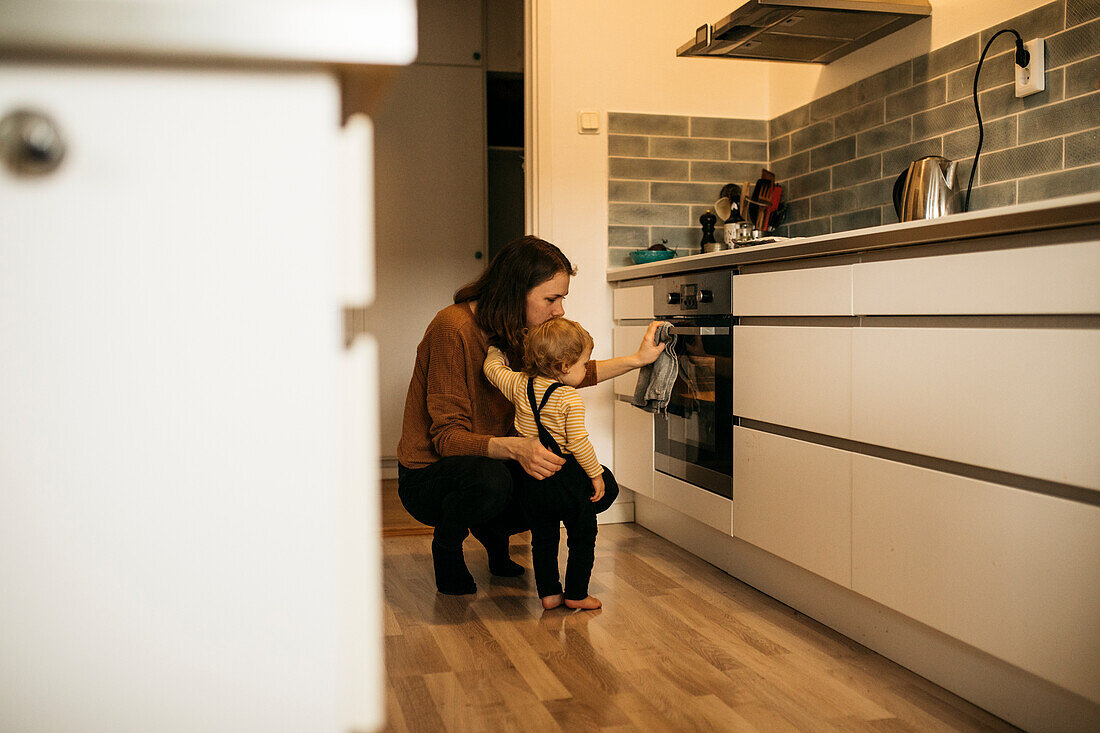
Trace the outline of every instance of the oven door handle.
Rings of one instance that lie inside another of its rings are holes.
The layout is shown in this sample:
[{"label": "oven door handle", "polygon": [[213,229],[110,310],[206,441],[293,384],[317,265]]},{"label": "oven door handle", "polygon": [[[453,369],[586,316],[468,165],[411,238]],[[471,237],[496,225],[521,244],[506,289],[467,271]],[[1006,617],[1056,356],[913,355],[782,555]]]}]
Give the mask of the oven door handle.
[{"label": "oven door handle", "polygon": [[727,327],[710,327],[706,326],[700,327],[681,327],[675,326],[669,330],[672,335],[709,336],[729,335],[731,330]]}]

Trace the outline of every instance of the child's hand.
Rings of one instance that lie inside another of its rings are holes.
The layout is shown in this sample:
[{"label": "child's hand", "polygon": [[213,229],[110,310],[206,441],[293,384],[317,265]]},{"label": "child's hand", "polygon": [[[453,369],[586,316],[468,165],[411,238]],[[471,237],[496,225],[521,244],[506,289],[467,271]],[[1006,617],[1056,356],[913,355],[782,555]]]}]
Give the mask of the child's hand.
[{"label": "child's hand", "polygon": [[594,493],[591,499],[592,502],[597,502],[604,496],[605,490],[605,486],[602,474],[599,476],[592,478],[592,482],[594,489]]}]

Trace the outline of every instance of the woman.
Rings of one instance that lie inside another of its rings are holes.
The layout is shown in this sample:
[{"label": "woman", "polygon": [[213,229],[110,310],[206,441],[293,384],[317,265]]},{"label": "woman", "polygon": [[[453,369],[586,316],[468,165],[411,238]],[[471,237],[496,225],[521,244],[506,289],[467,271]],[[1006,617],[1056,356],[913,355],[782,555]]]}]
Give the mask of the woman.
[{"label": "woman", "polygon": [[[401,438],[398,445],[399,495],[407,511],[419,521],[435,527],[432,550],[437,589],[442,593],[458,595],[476,592],[476,585],[464,562],[461,543],[470,532],[486,547],[491,573],[501,576],[519,576],[524,569],[509,559],[508,535],[526,530],[518,504],[510,502],[513,485],[525,473],[540,480],[556,473],[565,462],[535,439],[514,436],[512,404],[483,376],[482,367],[490,344],[503,350],[513,368],[522,367],[524,330],[564,314],[563,302],[576,269],[556,246],[530,235],[507,244],[493,259],[481,276],[455,293],[454,304],[437,313],[419,345],[405,405]],[[654,336],[659,323],[650,324],[637,354],[586,364],[583,388],[653,362],[665,346],[655,344]],[[608,471],[603,509],[611,504],[619,489]]]}]

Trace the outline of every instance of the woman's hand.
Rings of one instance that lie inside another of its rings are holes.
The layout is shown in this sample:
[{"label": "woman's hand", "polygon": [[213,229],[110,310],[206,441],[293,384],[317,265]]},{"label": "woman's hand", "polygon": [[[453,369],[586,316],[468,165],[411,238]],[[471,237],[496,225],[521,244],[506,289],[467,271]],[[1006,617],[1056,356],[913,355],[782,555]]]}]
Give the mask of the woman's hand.
[{"label": "woman's hand", "polygon": [[537,479],[541,480],[549,477],[556,473],[565,463],[565,459],[557,455],[548,449],[536,438],[510,437],[499,437],[490,439],[488,454],[490,458],[515,460],[519,463],[526,473]]},{"label": "woman's hand", "polygon": [[605,491],[605,483],[602,474],[591,479],[594,488],[594,492],[591,501],[596,502],[603,498]]},{"label": "woman's hand", "polygon": [[662,321],[654,321],[649,324],[638,350],[634,356],[638,367],[650,364],[655,361],[660,354],[665,350],[666,343],[656,343],[656,333],[659,328],[667,322]]}]

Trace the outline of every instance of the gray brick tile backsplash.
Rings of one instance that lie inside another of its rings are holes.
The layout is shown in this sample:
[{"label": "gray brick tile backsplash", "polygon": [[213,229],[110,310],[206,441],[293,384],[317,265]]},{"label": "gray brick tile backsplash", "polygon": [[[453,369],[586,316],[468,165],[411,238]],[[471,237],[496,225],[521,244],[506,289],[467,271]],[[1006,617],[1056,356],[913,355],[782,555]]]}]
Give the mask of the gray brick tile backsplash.
[{"label": "gray brick tile backsplash", "polygon": [[885,121],[884,113],[885,107],[885,99],[879,99],[838,115],[835,121],[835,133],[841,137],[857,133],[881,124]]},{"label": "gray brick tile backsplash", "polygon": [[964,99],[918,113],[913,116],[913,138],[918,140],[941,134],[945,132],[957,129],[961,125],[976,124],[972,101]]},{"label": "gray brick tile backsplash", "polygon": [[1050,69],[1097,54],[1097,44],[1096,40],[1100,35],[1100,20],[1094,20],[1046,38],[1046,64]]},{"label": "gray brick tile backsplash", "polygon": [[789,236],[793,237],[816,236],[831,233],[831,223],[829,218],[822,218],[799,222],[790,224],[788,228]]},{"label": "gray brick tile backsplash", "polygon": [[809,172],[809,167],[810,155],[808,151],[785,158],[773,161],[769,164],[769,168],[777,177],[780,181]]},{"label": "gray brick tile backsplash", "polygon": [[[1064,87],[1063,83],[1064,69],[1056,69],[1047,71],[1046,90],[1024,98],[1016,98],[1014,82],[983,92],[978,93],[983,120],[990,120],[1009,114],[1014,114],[1062,100]],[[974,115],[972,98],[969,98],[970,111],[969,124],[977,124]]]},{"label": "gray brick tile backsplash", "polygon": [[726,138],[750,140],[767,140],[768,134],[768,120],[760,120],[693,117],[690,120],[690,133],[692,137]]},{"label": "gray brick tile backsplash", "polygon": [[776,139],[770,140],[768,144],[768,155],[767,160],[772,161],[781,159],[790,155],[790,137],[788,135]]},{"label": "gray brick tile backsplash", "polygon": [[859,134],[857,138],[856,152],[860,155],[866,155],[899,146],[912,141],[912,121],[909,117],[884,125],[880,126]]},{"label": "gray brick tile backsplash", "polygon": [[676,135],[687,136],[689,131],[689,118],[685,117],[662,115],[609,112],[608,117],[608,133],[617,133],[652,135]]},{"label": "gray brick tile backsplash", "polygon": [[1024,203],[1063,196],[1097,191],[1100,186],[1100,165],[1093,165],[1020,180],[1018,184],[1018,202]]},{"label": "gray brick tile backsplash", "polygon": [[1100,88],[1100,55],[1070,65],[1064,69],[1065,79],[1065,98],[1071,98],[1079,95],[1096,91]]},{"label": "gray brick tile backsplash", "polygon": [[946,100],[946,77],[940,77],[933,80],[890,95],[886,97],[886,119],[890,121],[943,104]]},{"label": "gray brick tile backsplash", "polygon": [[649,156],[655,158],[670,158],[692,160],[728,160],[728,142],[724,140],[712,139],[699,139],[668,137],[652,137],[649,143]]},{"label": "gray brick tile backsplash", "polygon": [[830,190],[831,184],[831,170],[826,169],[793,178],[788,180],[785,188],[784,195],[789,196],[790,200],[807,197]]},{"label": "gray brick tile backsplash", "polygon": [[943,155],[958,162],[960,189],[964,193],[978,134],[971,93],[978,55],[986,40],[999,28],[1016,27],[1025,38],[1046,37],[1046,91],[1020,100],[1014,96],[1012,38],[998,38],[984,64],[979,85],[985,132],[980,168],[971,197],[972,211],[1100,190],[1100,0],[1059,0],[870,76],[768,120],[674,116],[612,112],[608,116],[609,264],[628,264],[628,252],[664,239],[682,254],[697,253],[701,234],[697,218],[713,206],[723,184],[754,182],[763,167],[773,171],[784,190],[785,219],[777,231],[788,236],[808,236],[897,222],[891,198],[894,181],[912,160],[928,155]]},{"label": "gray brick tile backsplash", "polygon": [[975,62],[980,54],[979,34],[975,34],[913,59],[913,83],[918,83],[931,79]]},{"label": "gray brick tile backsplash", "polygon": [[704,181],[725,183],[754,180],[760,176],[761,168],[766,166],[766,162],[762,161],[757,163],[739,162],[691,162],[690,181]]},{"label": "gray brick tile backsplash", "polygon": [[856,154],[856,136],[850,136],[811,150],[811,169],[818,169],[848,161],[854,158]]},{"label": "gray brick tile backsplash", "polygon": [[782,136],[807,125],[809,121],[809,105],[803,105],[779,116],[771,120],[768,127],[769,131],[769,138],[774,138]]},{"label": "gray brick tile backsplash", "polygon": [[833,216],[831,221],[832,227],[832,232],[837,232],[846,231],[880,225],[882,222],[880,208],[875,206],[874,208],[866,209]]},{"label": "gray brick tile backsplash", "polygon": [[[1018,31],[1025,41],[1041,36],[1048,37],[1064,28],[1065,8],[1064,0],[1057,0],[1022,14],[981,32],[981,38],[980,43],[983,48],[990,38],[999,30],[1003,28],[1012,28]],[[1010,34],[1003,34],[995,43],[1008,43],[1013,40]]]},{"label": "gray brick tile backsplash", "polygon": [[712,201],[717,200],[720,187],[712,183],[676,183],[654,182],[650,185],[650,197],[653,202],[694,204],[700,202]]},{"label": "gray brick tile backsplash", "polygon": [[1061,137],[1028,145],[1024,145],[987,155],[983,154],[979,162],[978,173],[981,183],[985,184],[1010,179],[1016,179],[1062,168],[1063,144]]},{"label": "gray brick tile backsplash", "polygon": [[1100,13],[1100,0],[1066,0],[1066,27],[1068,28],[1097,18]]},{"label": "gray brick tile backsplash", "polygon": [[753,142],[734,140],[728,142],[729,150],[729,159],[735,161],[764,161],[768,160],[768,144],[764,142]]},{"label": "gray brick tile backsplash", "polygon": [[811,198],[810,212],[812,217],[816,218],[850,211],[856,208],[857,204],[856,192],[854,188],[843,188],[816,195]]},{"label": "gray brick tile backsplash", "polygon": [[609,226],[608,231],[608,236],[609,246],[616,247],[628,247],[632,249],[644,248],[648,247],[649,228],[640,226]]},{"label": "gray brick tile backsplash", "polygon": [[609,203],[609,224],[614,225],[666,225],[673,226],[689,224],[690,206],[658,204]]},{"label": "gray brick tile backsplash", "polygon": [[1095,127],[1100,126],[1100,91],[1067,101],[1054,104],[1019,114],[1019,140],[1020,144]]},{"label": "gray brick tile backsplash", "polygon": [[939,137],[920,141],[886,151],[883,154],[882,172],[884,176],[889,177],[896,176],[908,167],[909,162],[928,155],[942,155],[942,138]]},{"label": "gray brick tile backsplash", "polygon": [[832,178],[835,186],[850,186],[871,179],[878,179],[881,175],[881,155],[874,155],[867,157],[861,158],[838,165],[833,168]]},{"label": "gray brick tile backsplash", "polygon": [[1095,128],[1087,131],[1066,137],[1065,142],[1065,159],[1064,163],[1066,168],[1076,167],[1100,162],[1100,128]]},{"label": "gray brick tile backsplash", "polygon": [[791,134],[791,152],[798,152],[809,149],[828,142],[834,140],[834,123],[832,119],[814,124],[799,130]]},{"label": "gray brick tile backsplash", "polygon": [[[993,208],[1015,204],[1017,183],[1014,179],[1000,183],[982,186],[975,186],[971,192],[970,210],[977,210]],[[966,183],[965,178],[960,189],[962,198],[965,198],[965,189]]]},{"label": "gray brick tile backsplash", "polygon": [[642,136],[630,136],[609,134],[608,139],[608,152],[610,156],[639,157],[644,157],[648,156],[649,138]]},{"label": "gray brick tile backsplash", "polygon": [[[1008,116],[996,120],[984,122],[983,154],[1011,147],[1017,145],[1017,116]],[[943,152],[944,157],[955,160],[974,156],[978,139],[978,129],[977,124],[965,129],[944,135]]]},{"label": "gray brick tile backsplash", "polygon": [[618,201],[645,202],[649,201],[649,189],[651,184],[647,181],[623,180],[609,180],[608,197],[610,201]]},{"label": "gray brick tile backsplash", "polygon": [[611,178],[630,179],[685,181],[689,179],[689,161],[624,158],[611,157],[609,161],[609,174]]}]

